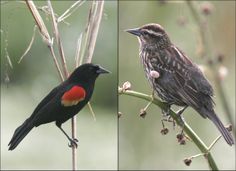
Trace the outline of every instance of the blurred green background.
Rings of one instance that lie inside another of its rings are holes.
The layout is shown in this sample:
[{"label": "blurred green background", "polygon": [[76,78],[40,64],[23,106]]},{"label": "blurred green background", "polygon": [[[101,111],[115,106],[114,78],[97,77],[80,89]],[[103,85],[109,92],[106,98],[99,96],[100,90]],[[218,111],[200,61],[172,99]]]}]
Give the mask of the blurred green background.
[{"label": "blurred green background", "polygon": [[[18,1],[1,4],[1,169],[62,169],[71,169],[71,149],[67,146],[68,142],[66,138],[57,127],[53,123],[41,126],[36,129],[33,129],[14,151],[8,151],[7,145],[11,138],[15,129],[29,116],[40,101],[51,89],[60,83],[59,77],[54,65],[51,55],[37,30],[35,40],[29,52],[19,65],[17,62],[26,49],[31,39],[33,33],[34,21],[32,16],[25,4]],[[101,65],[112,72],[112,74],[100,76],[96,83],[96,87],[91,102],[97,120],[96,123],[86,106],[77,116],[77,133],[79,141],[78,146],[78,169],[117,169],[117,163],[117,76],[117,1],[105,2],[103,15],[94,54],[93,63],[97,63]],[[77,39],[86,26],[91,1],[87,1],[81,6],[69,17],[65,20],[70,24],[60,23],[59,28],[69,70],[72,72],[75,66],[74,55],[75,57]],[[52,1],[54,12],[60,15],[72,5],[75,1]],[[6,39],[8,43],[8,51],[14,68],[10,69],[5,57]],[[50,17],[41,12],[41,14],[52,36]],[[66,132],[70,133],[70,129],[71,122],[69,121],[62,125]],[[39,7],[46,5],[46,2],[40,1],[35,1],[35,4]],[[56,45],[54,50],[58,53]],[[8,83],[8,76],[10,80]]]},{"label": "blurred green background", "polygon": [[[200,153],[198,149],[193,143],[189,142],[183,146],[179,145],[176,138],[176,134],[180,132],[180,128],[172,129],[172,123],[165,123],[170,131],[166,136],[162,136],[160,132],[162,126],[160,121],[162,118],[160,109],[153,104],[148,110],[145,119],[139,117],[139,111],[147,105],[147,101],[123,95],[119,97],[119,111],[123,113],[122,117],[119,120],[119,169],[145,170],[160,169],[188,170],[191,169],[208,169],[207,163],[203,157],[193,159],[192,163],[189,167],[184,164],[183,159]],[[181,49],[195,62],[202,65],[206,63],[201,59],[197,55],[198,30],[186,4],[182,2],[172,1],[165,4],[154,1],[119,1],[119,85],[121,86],[126,81],[130,81],[132,85],[132,89],[147,94],[151,94],[151,90],[147,81],[144,75],[143,68],[140,62],[138,49],[139,45],[136,37],[124,31],[126,29],[138,27],[148,23],[159,23],[164,27],[173,42]],[[214,51],[214,55],[220,53],[224,54],[225,58],[223,64],[228,68],[228,74],[224,81],[224,85],[228,100],[232,108],[232,113],[235,114],[235,2],[231,1],[212,1],[213,9],[212,14],[207,17],[211,32],[211,46]],[[217,128],[208,120],[204,119],[189,107],[184,114],[185,119],[204,142],[208,145],[219,135]],[[211,152],[220,170],[225,170],[230,169],[235,170],[235,146],[230,148],[222,138],[214,147]],[[223,122],[228,125],[228,121],[224,115],[224,113],[218,92],[215,92],[216,111]],[[206,75],[213,84],[212,73],[207,69]],[[203,2],[198,1],[197,4],[199,11]],[[185,25],[180,25],[183,21],[187,21]]]}]

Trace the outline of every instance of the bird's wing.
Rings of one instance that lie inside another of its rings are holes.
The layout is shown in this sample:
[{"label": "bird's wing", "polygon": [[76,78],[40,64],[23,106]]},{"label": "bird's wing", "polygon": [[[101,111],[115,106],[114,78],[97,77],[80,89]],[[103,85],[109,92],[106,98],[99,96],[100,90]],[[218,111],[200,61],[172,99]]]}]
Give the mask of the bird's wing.
[{"label": "bird's wing", "polygon": [[51,92],[41,100],[41,101],[37,106],[33,112],[33,114],[31,115],[35,115],[37,113],[47,104],[56,96],[59,91],[60,88],[62,84],[58,86],[51,90]]},{"label": "bird's wing", "polygon": [[172,47],[165,49],[159,53],[155,54],[150,59],[150,63],[154,70],[160,72],[160,78],[164,74],[168,78],[163,89],[170,94],[173,98],[178,99],[195,108],[196,110],[203,103],[200,98],[202,94],[209,96],[211,96],[213,91],[210,85],[196,65],[191,62],[182,51],[177,48],[173,46]]},{"label": "bird's wing", "polygon": [[[172,51],[176,52],[174,57],[172,57],[176,62],[177,67],[175,67],[175,71],[173,74],[176,82],[179,87],[178,93],[187,104],[191,106],[197,110],[201,107],[206,105],[207,106],[212,106],[213,102],[212,98],[211,97],[213,94],[213,90],[210,84],[204,76],[203,74],[198,67],[189,60],[182,51],[175,47],[172,47]],[[206,117],[205,114],[199,113],[204,117]],[[172,62],[172,66],[173,68],[173,64]],[[179,65],[180,67],[177,66]]]},{"label": "bird's wing", "polygon": [[84,100],[86,96],[86,91],[82,86],[78,85],[74,85],[72,86],[68,89],[68,90],[64,92],[61,98],[61,105],[65,106],[65,107],[77,105],[79,102]]},{"label": "bird's wing", "polygon": [[212,87],[209,82],[205,77],[197,65],[192,63],[181,50],[174,46],[173,45],[171,49],[174,53],[175,52],[176,63],[179,63],[181,67],[180,67],[181,69],[176,68],[178,69],[176,70],[180,75],[184,75],[188,77],[187,78],[185,85],[189,87],[189,88],[193,88],[197,91],[210,96],[213,96],[213,91]]},{"label": "bird's wing", "polygon": [[[84,91],[80,89],[76,89],[77,86],[73,84],[69,84],[65,82],[60,85],[52,90],[39,104],[34,111],[30,118],[33,122],[31,123],[35,126],[39,126],[39,125],[59,120],[65,120],[69,119],[76,109],[76,113],[80,110],[77,105],[77,104],[84,103],[86,104],[84,97],[84,95],[80,93]],[[66,115],[63,114],[66,113]],[[83,104],[81,107],[82,108]]]}]

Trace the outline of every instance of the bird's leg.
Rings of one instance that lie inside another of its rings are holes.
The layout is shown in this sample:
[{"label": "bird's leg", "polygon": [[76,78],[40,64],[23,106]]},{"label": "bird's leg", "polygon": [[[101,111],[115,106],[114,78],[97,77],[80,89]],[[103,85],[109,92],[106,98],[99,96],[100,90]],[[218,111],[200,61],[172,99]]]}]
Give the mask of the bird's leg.
[{"label": "bird's leg", "polygon": [[174,120],[169,113],[170,111],[170,107],[166,108],[168,109],[167,113],[168,112],[167,116],[166,114],[163,114],[163,117],[168,117],[166,118],[162,118],[161,120],[163,128],[162,127],[161,133],[164,135],[168,133],[169,131],[167,127],[166,129],[164,122],[169,122],[173,123],[173,129],[175,129],[175,121]]},{"label": "bird's leg", "polygon": [[78,140],[77,139],[73,139],[70,137],[69,136],[66,132],[62,129],[61,124],[58,124],[56,123],[57,126],[63,133],[68,139],[70,142],[71,143],[67,146],[72,147],[73,147],[77,148],[77,144]]},{"label": "bird's leg", "polygon": [[[164,111],[164,109],[162,109],[162,114],[164,118],[161,120],[163,128],[164,130],[165,128],[164,122],[172,122],[173,124],[173,130],[175,127],[175,123],[173,119],[172,120],[170,115],[171,105],[174,103],[167,103],[167,107]],[[166,117],[168,118],[165,118]]]},{"label": "bird's leg", "polygon": [[184,107],[176,112],[177,115],[181,116],[181,115],[185,110],[188,106],[184,106]]},{"label": "bird's leg", "polygon": [[176,111],[177,116],[178,116],[181,123],[181,126],[184,126],[184,119],[182,115],[182,114],[188,106],[184,106],[183,108],[178,110],[179,111]]},{"label": "bird's leg", "polygon": [[164,117],[169,116],[170,116],[171,105],[175,103],[167,103],[166,106],[167,104],[167,108],[166,109],[162,109],[162,114]]}]

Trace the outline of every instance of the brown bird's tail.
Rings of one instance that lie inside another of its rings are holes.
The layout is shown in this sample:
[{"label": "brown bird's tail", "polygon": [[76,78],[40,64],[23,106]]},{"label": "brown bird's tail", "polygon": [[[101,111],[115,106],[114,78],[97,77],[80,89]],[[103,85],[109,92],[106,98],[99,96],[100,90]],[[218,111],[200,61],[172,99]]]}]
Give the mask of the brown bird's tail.
[{"label": "brown bird's tail", "polygon": [[10,141],[8,145],[9,147],[8,151],[9,150],[14,150],[17,146],[24,138],[31,130],[34,127],[29,120],[28,118],[23,124],[16,129],[11,140]]},{"label": "brown bird's tail", "polygon": [[225,128],[223,124],[218,117],[214,111],[210,111],[212,112],[208,112],[207,116],[216,126],[221,133],[227,143],[231,146],[234,144],[234,141],[232,136],[229,131]]}]

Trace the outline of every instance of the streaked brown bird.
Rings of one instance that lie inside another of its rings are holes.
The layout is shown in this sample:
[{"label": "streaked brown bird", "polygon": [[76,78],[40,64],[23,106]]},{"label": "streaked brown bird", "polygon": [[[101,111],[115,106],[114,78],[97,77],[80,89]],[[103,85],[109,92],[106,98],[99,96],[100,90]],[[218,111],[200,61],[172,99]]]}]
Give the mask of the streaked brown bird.
[{"label": "streaked brown bird", "polygon": [[213,89],[210,83],[205,77],[197,65],[192,62],[182,51],[171,42],[169,37],[165,31],[163,27],[158,24],[150,23],[152,24],[147,24],[139,28],[130,29],[126,30],[128,32],[138,37],[139,43],[140,44],[139,51],[139,55],[144,68],[145,74],[151,86],[154,91],[161,99],[169,104],[169,108],[172,105],[184,106],[183,110],[178,114],[180,114],[189,106],[196,110],[203,118],[209,118],[216,126],[221,133],[227,143],[230,145],[234,144],[234,140],[229,132],[224,126],[216,114],[214,110],[214,102],[212,98],[213,94]]}]

